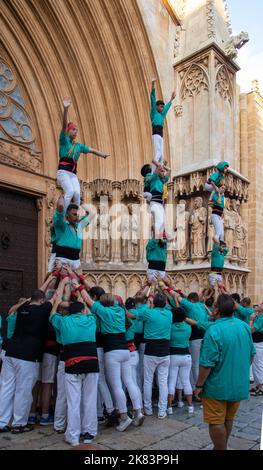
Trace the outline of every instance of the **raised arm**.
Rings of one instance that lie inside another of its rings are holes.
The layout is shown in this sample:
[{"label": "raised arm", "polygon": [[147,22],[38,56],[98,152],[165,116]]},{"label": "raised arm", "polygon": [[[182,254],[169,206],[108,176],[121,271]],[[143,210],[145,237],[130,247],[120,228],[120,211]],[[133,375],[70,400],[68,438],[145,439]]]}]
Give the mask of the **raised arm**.
[{"label": "raised arm", "polygon": [[63,100],[63,117],[62,132],[65,133],[66,133],[67,125],[67,120],[68,110],[71,104],[71,100],[70,97],[65,97]]},{"label": "raised arm", "polygon": [[110,154],[96,150],[97,149],[90,148],[89,151],[89,153],[91,153],[95,155],[105,159],[110,156]]},{"label": "raised arm", "polygon": [[157,80],[158,79],[154,79],[156,78],[152,79],[151,95],[150,94],[151,104],[151,114],[150,112],[151,118],[153,121],[154,117],[156,110],[156,99],[155,84]]},{"label": "raised arm", "polygon": [[170,108],[172,104],[172,102],[174,99],[176,95],[175,96],[175,92],[173,92],[171,96],[171,98],[169,102],[165,105],[163,111],[162,110],[162,115],[165,117]]}]

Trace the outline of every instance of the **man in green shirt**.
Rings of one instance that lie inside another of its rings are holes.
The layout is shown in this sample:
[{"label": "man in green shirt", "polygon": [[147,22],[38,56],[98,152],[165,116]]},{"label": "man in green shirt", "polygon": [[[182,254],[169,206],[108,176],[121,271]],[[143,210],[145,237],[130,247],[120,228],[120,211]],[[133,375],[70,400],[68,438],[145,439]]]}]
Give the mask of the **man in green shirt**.
[{"label": "man in green shirt", "polygon": [[228,249],[226,247],[224,242],[221,242],[219,246],[216,242],[213,245],[213,249],[211,253],[211,272],[209,275],[209,284],[213,289],[218,283],[218,285],[222,284],[222,273],[224,268],[224,264],[225,258],[226,257],[228,253]]},{"label": "man in green shirt", "polygon": [[249,398],[249,372],[251,361],[256,352],[253,344],[250,327],[233,316],[234,310],[234,302],[231,296],[222,293],[218,298],[214,310],[217,316],[216,320],[207,330],[204,337],[200,357],[200,365],[199,376],[197,381],[195,393],[197,397],[202,391],[204,421],[208,423],[210,436],[214,445],[214,450],[226,450],[228,441],[232,428],[234,417],[241,401]]},{"label": "man in green shirt", "polygon": [[77,136],[78,130],[77,124],[71,122],[67,123],[67,118],[68,110],[71,104],[71,99],[67,96],[63,101],[64,112],[63,115],[63,123],[62,130],[59,137],[59,162],[57,176],[57,181],[64,191],[65,205],[65,210],[66,210],[72,199],[75,204],[80,205],[80,185],[76,174],[77,170],[77,162],[80,156],[80,152],[85,154],[90,153],[106,159],[108,154],[98,151],[78,142],[74,142]]},{"label": "man in green shirt", "polygon": [[69,264],[73,270],[74,270],[80,267],[80,263],[79,254],[82,247],[83,233],[84,228],[90,223],[91,219],[94,215],[88,217],[88,214],[79,221],[78,210],[78,206],[74,204],[70,204],[65,212],[64,207],[64,200],[62,196],[58,200],[56,210],[53,219],[53,224],[56,234],[56,259],[60,260],[63,263]]},{"label": "man in green shirt", "polygon": [[152,137],[154,149],[154,158],[153,162],[157,167],[164,162],[163,155],[163,128],[166,115],[170,108],[173,101],[175,97],[175,92],[172,93],[170,101],[166,104],[161,100],[156,101],[155,84],[157,80],[153,78],[152,82],[151,97],[150,95],[151,101],[151,110],[150,114],[152,126]]}]

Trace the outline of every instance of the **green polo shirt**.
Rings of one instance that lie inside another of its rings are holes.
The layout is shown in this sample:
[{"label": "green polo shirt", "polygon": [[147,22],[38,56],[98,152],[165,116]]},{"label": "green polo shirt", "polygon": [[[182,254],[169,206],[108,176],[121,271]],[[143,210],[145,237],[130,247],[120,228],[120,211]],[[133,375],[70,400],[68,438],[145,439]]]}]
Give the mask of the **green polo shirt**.
[{"label": "green polo shirt", "polygon": [[152,88],[150,97],[151,101],[151,110],[150,114],[152,126],[164,126],[164,121],[168,111],[170,109],[172,102],[170,101],[165,105],[163,110],[162,113],[159,113],[156,108],[156,93],[154,88],[153,90]]},{"label": "green polo shirt", "polygon": [[185,322],[174,322],[176,323],[172,323],[171,330],[170,347],[183,348],[188,348],[189,346],[189,339],[191,335],[191,326]]},{"label": "green polo shirt", "polygon": [[[69,136],[61,131],[60,133],[59,140],[59,157],[60,159],[67,158],[71,158],[76,161],[78,161],[81,152],[82,153],[86,154],[90,151],[90,147],[87,146],[78,142],[72,142]],[[74,144],[74,148],[72,150],[72,148]]]},{"label": "green polo shirt", "polygon": [[215,243],[213,245],[213,249],[211,255],[211,268],[224,268],[224,264],[225,258],[228,252],[228,250],[229,249],[225,248],[221,251],[219,245]]},{"label": "green polo shirt", "polygon": [[234,317],[225,317],[217,320],[212,324],[206,332],[202,344],[200,358],[200,366],[213,368],[210,373],[205,382],[202,395],[205,397],[225,401],[237,401],[249,399],[249,371],[251,362],[251,358],[256,352],[252,340],[251,331],[248,325]]},{"label": "green polo shirt", "polygon": [[90,314],[86,315],[80,313],[63,316],[58,313],[55,313],[51,315],[49,320],[55,330],[59,335],[60,343],[64,345],[83,342],[96,342],[96,320],[95,316]]},{"label": "green polo shirt", "polygon": [[165,339],[170,340],[172,320],[172,312],[166,308],[144,308],[139,311],[138,317],[143,320],[144,326],[144,339]]},{"label": "green polo shirt", "polygon": [[14,313],[8,315],[6,319],[7,321],[7,339],[8,339],[12,338],[15,330],[16,325],[17,313],[18,312],[14,312]]},{"label": "green polo shirt", "polygon": [[224,173],[222,173],[218,171],[217,171],[213,173],[212,173],[209,178],[211,182],[212,182],[218,187],[220,183],[224,178],[225,177]]},{"label": "green polo shirt", "polygon": [[154,172],[152,175],[147,178],[148,183],[148,187],[150,187],[150,191],[151,193],[154,192],[163,193],[163,189],[164,185],[168,182],[168,176],[160,177],[158,173]]},{"label": "green polo shirt", "polygon": [[212,197],[212,201],[213,205],[215,205],[221,208],[222,209],[224,209],[225,201],[224,195],[219,193],[215,191]]},{"label": "green polo shirt", "polygon": [[239,305],[237,309],[234,310],[234,316],[239,319],[247,323],[249,323],[250,320],[250,316],[256,311],[252,308],[250,308]]},{"label": "green polo shirt", "polygon": [[167,257],[167,248],[168,244],[167,242],[163,245],[159,244],[159,241],[154,239],[150,239],[152,240],[149,240],[146,246],[146,258],[148,262],[151,261],[161,261],[166,263]]},{"label": "green polo shirt", "polygon": [[56,209],[53,219],[53,223],[56,235],[56,245],[80,250],[82,246],[82,242],[83,236],[82,234],[84,229],[90,222],[88,216],[83,217],[78,223],[77,222],[73,228],[65,218],[65,212],[60,212]]},{"label": "green polo shirt", "polygon": [[208,316],[205,308],[203,304],[199,302],[192,302],[185,298],[182,298],[180,305],[186,312],[188,317],[194,320],[201,322],[205,322],[208,320]]},{"label": "green polo shirt", "polygon": [[263,333],[263,314],[260,314],[254,321],[252,325],[252,327],[254,327],[256,331],[261,332],[259,333]]},{"label": "green polo shirt", "polygon": [[116,303],[114,306],[106,307],[102,305],[97,300],[90,308],[91,312],[100,318],[101,322],[101,333],[103,334],[126,333],[125,320],[126,320],[125,315],[125,310]]},{"label": "green polo shirt", "polygon": [[129,312],[136,316],[136,319],[132,320],[135,321],[135,333],[140,334],[144,333],[143,332],[143,322],[140,318],[139,320],[139,311],[144,310],[142,309],[147,308],[147,305],[145,304],[138,304],[136,309],[130,309]]}]

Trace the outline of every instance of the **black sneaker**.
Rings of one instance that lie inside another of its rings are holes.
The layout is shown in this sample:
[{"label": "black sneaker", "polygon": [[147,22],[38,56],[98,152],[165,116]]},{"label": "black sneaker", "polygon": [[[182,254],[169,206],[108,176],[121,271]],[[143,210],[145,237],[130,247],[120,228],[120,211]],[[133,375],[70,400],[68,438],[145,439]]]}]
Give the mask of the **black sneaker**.
[{"label": "black sneaker", "polygon": [[88,433],[85,433],[84,436],[84,444],[88,444],[92,443],[95,438],[96,437]]},{"label": "black sneaker", "polygon": [[111,414],[106,417],[106,426],[109,427],[114,427],[114,426],[119,424],[119,418],[117,412],[114,410]]},{"label": "black sneaker", "polygon": [[101,416],[97,418],[98,424],[102,424],[106,422],[106,420],[104,416]]}]

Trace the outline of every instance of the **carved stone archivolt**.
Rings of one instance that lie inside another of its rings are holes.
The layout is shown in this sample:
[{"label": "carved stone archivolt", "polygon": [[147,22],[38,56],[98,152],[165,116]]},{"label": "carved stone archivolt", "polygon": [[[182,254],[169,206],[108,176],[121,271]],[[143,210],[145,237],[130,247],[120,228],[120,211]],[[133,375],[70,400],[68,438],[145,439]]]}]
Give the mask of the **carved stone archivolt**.
[{"label": "carved stone archivolt", "polygon": [[47,192],[45,200],[46,205],[46,209],[45,214],[46,214],[45,221],[46,226],[45,235],[45,239],[47,250],[48,258],[50,254],[52,246],[51,245],[50,230],[52,223],[53,218],[56,207],[57,200],[59,196],[60,192],[55,182],[51,181],[47,183]]}]

